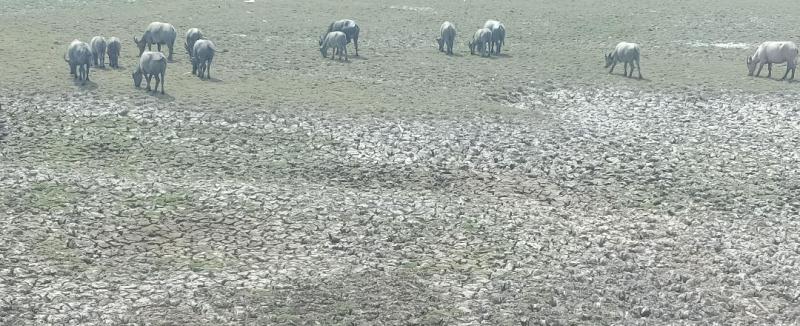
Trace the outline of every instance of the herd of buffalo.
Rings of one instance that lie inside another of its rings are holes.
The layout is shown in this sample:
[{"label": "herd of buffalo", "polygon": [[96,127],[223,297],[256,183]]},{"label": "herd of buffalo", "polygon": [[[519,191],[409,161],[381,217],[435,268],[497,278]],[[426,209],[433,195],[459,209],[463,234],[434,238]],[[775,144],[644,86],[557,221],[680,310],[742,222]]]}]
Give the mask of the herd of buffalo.
[{"label": "herd of buffalo", "polygon": [[[139,50],[139,60],[132,74],[135,87],[140,87],[143,78],[147,78],[147,91],[151,90],[150,84],[152,77],[156,79],[155,92],[161,85],[161,93],[164,94],[164,78],[168,61],[172,61],[177,33],[174,26],[168,23],[154,22],[147,27],[140,39],[134,36],[134,41]],[[94,36],[89,44],[76,40],[72,41],[64,57],[70,68],[70,73],[84,84],[89,80],[89,69],[91,65],[104,67],[107,54],[111,68],[118,68],[118,59],[122,48],[119,38],[112,37],[107,40],[99,36]],[[793,80],[797,64],[798,48],[794,42],[765,42],[760,44],[755,53],[746,60],[750,77],[754,74],[759,75],[764,65],[768,66],[768,77],[771,77],[773,64],[786,63],[787,69],[783,79],[790,73]],[[331,23],[319,40],[320,52],[327,59],[328,49],[332,49],[331,60],[338,54],[340,60],[347,60],[347,44],[353,42],[356,57],[358,54],[358,42],[360,27],[354,20],[342,19]],[[192,28],[187,31],[184,47],[191,59],[192,73],[201,78],[210,79],[210,67],[216,51],[214,43],[204,37],[199,28]],[[477,30],[468,44],[471,54],[479,53],[483,56],[499,55],[502,47],[505,43],[506,30],[504,24],[495,20],[488,20],[483,27]],[[637,43],[619,42],[611,53],[605,54],[606,68],[610,67],[610,74],[618,63],[624,63],[624,76],[633,77],[634,67],[638,73],[638,78],[642,78],[640,66],[640,47]],[[446,20],[440,27],[440,35],[436,39],[440,51],[451,55],[457,32],[454,24]],[[168,47],[168,57],[161,53],[161,45]],[[153,43],[157,45],[157,51],[151,51]]]},{"label": "herd of buffalo", "polygon": [[[161,93],[164,94],[164,81],[168,61],[172,61],[174,50],[174,44],[177,37],[177,32],[174,26],[168,23],[154,22],[148,26],[140,39],[134,36],[134,42],[139,50],[139,59],[132,74],[134,85],[138,88],[145,77],[147,81],[147,91],[151,90],[151,79],[156,78],[155,92],[161,85]],[[102,36],[94,36],[89,44],[74,39],[69,46],[65,58],[70,67],[70,73],[84,85],[89,79],[89,70],[90,66],[104,67],[106,53],[109,58],[109,63],[112,68],[118,68],[118,58],[120,54],[121,44],[118,38],[114,37],[109,38],[108,43]],[[202,31],[197,28],[191,28],[186,32],[185,50],[189,54],[192,65],[192,73],[201,78],[211,79],[210,69],[216,50],[214,43],[203,36]],[[168,57],[160,52],[162,44],[168,48]],[[153,44],[157,45],[157,51],[152,51]]]}]

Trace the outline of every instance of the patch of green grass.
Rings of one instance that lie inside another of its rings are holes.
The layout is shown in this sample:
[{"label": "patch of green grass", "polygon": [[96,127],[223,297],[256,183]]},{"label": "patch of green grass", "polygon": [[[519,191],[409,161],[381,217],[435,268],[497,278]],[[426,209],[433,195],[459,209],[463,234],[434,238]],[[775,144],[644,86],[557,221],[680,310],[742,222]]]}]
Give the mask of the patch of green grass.
[{"label": "patch of green grass", "polygon": [[67,240],[61,239],[54,237],[50,237],[42,241],[39,241],[34,243],[33,251],[35,255],[45,258],[51,266],[55,265],[67,270],[75,271],[76,270],[81,271],[86,270],[87,265],[80,258],[76,249],[69,248],[67,245]]},{"label": "patch of green grass", "polygon": [[437,309],[427,310],[424,314],[420,316],[420,324],[425,325],[445,325],[450,324],[447,322],[455,319],[463,314],[463,312],[457,309],[453,308],[454,309]]},{"label": "patch of green grass", "polygon": [[55,208],[64,206],[66,204],[75,202],[77,198],[76,193],[71,191],[66,185],[53,182],[40,182],[33,185],[29,190],[28,194],[31,207],[43,210],[49,210]]},{"label": "patch of green grass", "polygon": [[184,205],[188,203],[190,199],[190,197],[188,193],[180,191],[176,191],[172,192],[168,192],[154,196],[149,198],[155,206],[160,207],[174,207],[180,205]]},{"label": "patch of green grass", "polygon": [[477,221],[472,219],[467,219],[463,222],[462,226],[466,232],[473,232],[477,230],[478,226]]},{"label": "patch of green grass", "polygon": [[224,262],[220,259],[208,258],[210,259],[192,259],[189,263],[189,267],[191,271],[197,272],[212,271],[216,271],[221,270],[224,266]]},{"label": "patch of green grass", "polygon": [[419,265],[417,262],[413,261],[406,261],[408,262],[403,262],[400,267],[403,268],[414,269],[420,266]]}]

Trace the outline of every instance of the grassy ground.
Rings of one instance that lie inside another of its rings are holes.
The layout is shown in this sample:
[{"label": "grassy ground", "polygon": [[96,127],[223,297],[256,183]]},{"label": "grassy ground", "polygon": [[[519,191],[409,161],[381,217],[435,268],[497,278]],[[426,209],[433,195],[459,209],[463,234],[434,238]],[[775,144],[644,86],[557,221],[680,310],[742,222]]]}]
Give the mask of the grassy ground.
[{"label": "grassy ground", "polygon": [[[800,129],[795,83],[746,76],[745,58],[763,40],[795,40],[793,2],[783,1],[449,1],[363,2],[293,1],[4,1],[0,26],[8,46],[0,48],[0,57],[15,58],[2,67],[0,100],[0,324],[191,325],[376,324],[468,325],[651,324],[794,324],[798,323],[800,231],[797,200]],[[134,88],[130,75],[136,53],[132,40],[151,21],[171,22],[182,33],[197,26],[218,45],[210,82],[194,77],[180,41],[166,77],[166,95],[152,95]],[[93,69],[89,86],[75,85],[61,56],[72,39],[88,40],[96,34],[123,39],[122,69]],[[331,20],[348,17],[362,25],[360,55],[345,63],[321,58],[316,41]],[[602,55],[621,40],[641,43],[643,82],[606,73]],[[503,20],[508,30],[504,54],[488,59],[470,55],[465,44],[483,20]],[[460,32],[454,57],[437,53],[434,38],[443,20],[454,22]],[[746,43],[747,49],[691,45],[698,43]]]},{"label": "grassy ground", "polygon": [[[249,4],[236,1],[219,1],[203,5],[180,1],[163,3],[140,1],[56,2],[5,1],[10,9],[3,13],[5,25],[18,32],[8,35],[8,42],[15,45],[4,50],[25,53],[19,64],[7,67],[1,86],[44,92],[75,92],[60,58],[72,38],[87,41],[96,34],[119,36],[123,41],[122,71],[95,71],[93,89],[98,96],[130,96],[147,99],[146,95],[133,89],[128,70],[136,63],[133,39],[153,20],[173,22],[181,35],[190,27],[201,28],[222,50],[212,70],[217,82],[200,82],[188,74],[190,66],[179,42],[177,61],[170,65],[167,83],[170,95],[158,102],[178,101],[212,108],[227,107],[260,110],[272,107],[312,107],[325,110],[356,110],[360,112],[425,112],[486,110],[475,103],[486,90],[516,87],[533,80],[556,81],[579,85],[625,85],[641,88],[727,88],[762,91],[788,91],[794,85],[747,78],[744,60],[754,49],[693,48],[686,43],[742,42],[753,45],[768,39],[793,40],[791,14],[763,10],[792,7],[787,2],[711,1],[677,1],[666,7],[655,1],[616,1],[599,5],[592,1],[570,1],[566,3],[497,1],[490,4],[474,1],[444,1],[431,8],[426,2],[397,3],[385,1],[354,3],[259,1]],[[320,58],[315,43],[329,21],[339,17],[352,17],[363,26],[361,58],[354,58],[350,64],[331,63]],[[634,82],[606,74],[601,56],[621,40],[641,43],[643,50],[642,66],[647,82]],[[500,18],[508,26],[507,55],[490,60],[467,55],[465,43],[486,18]],[[452,20],[459,29],[457,57],[447,57],[433,51],[435,34],[442,20]],[[415,10],[396,9],[405,6]]]}]

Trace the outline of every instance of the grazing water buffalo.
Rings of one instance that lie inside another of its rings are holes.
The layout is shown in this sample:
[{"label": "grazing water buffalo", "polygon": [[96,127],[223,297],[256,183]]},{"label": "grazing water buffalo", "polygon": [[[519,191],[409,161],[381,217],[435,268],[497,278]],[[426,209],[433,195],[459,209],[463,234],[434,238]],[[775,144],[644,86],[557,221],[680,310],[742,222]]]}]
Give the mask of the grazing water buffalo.
[{"label": "grazing water buffalo", "polygon": [[87,43],[80,41],[76,39],[71,42],[66,53],[64,58],[70,67],[70,73],[75,76],[74,79],[80,79],[84,85],[89,79],[89,68],[93,58],[91,49]]},{"label": "grazing water buffalo", "polygon": [[147,79],[147,91],[151,90],[150,84],[151,78],[155,76],[156,82],[154,91],[158,91],[159,83],[161,86],[161,93],[164,94],[164,78],[168,60],[164,57],[163,53],[159,52],[145,51],[140,57],[139,62],[132,75],[134,82],[134,84],[137,88],[140,87],[143,76]]},{"label": "grazing water buffalo", "polygon": [[119,39],[115,37],[112,37],[108,39],[107,52],[109,59],[109,63],[110,67],[115,68],[119,68],[118,61],[119,56],[121,52],[121,43]]},{"label": "grazing water buffalo", "polygon": [[134,41],[141,52],[139,54],[140,57],[145,50],[146,46],[148,50],[152,50],[152,44],[157,44],[157,51],[161,51],[161,45],[164,44],[168,47],[169,51],[168,61],[173,59],[173,49],[177,34],[176,29],[171,24],[158,22],[154,22],[149,24],[141,39],[134,37]]},{"label": "grazing water buffalo", "polygon": [[772,64],[787,63],[787,69],[782,79],[784,81],[791,70],[791,79],[794,79],[797,62],[798,48],[794,42],[763,42],[758,48],[755,53],[747,58],[747,62],[749,73],[752,77],[757,64],[758,66],[758,71],[755,76],[759,76],[764,64],[768,64],[768,78],[771,77],[772,69]]},{"label": "grazing water buffalo", "polygon": [[487,57],[491,55],[488,52],[489,48],[492,38],[492,31],[486,28],[481,28],[476,31],[473,36],[473,40],[467,44],[470,46],[470,53],[474,54],[476,50],[480,52],[482,57]]},{"label": "grazing water buffalo", "polygon": [[[622,62],[625,69],[624,74],[628,77],[632,77],[634,69],[634,63],[638,73],[638,78],[642,79],[640,64],[640,48],[638,44],[635,43],[619,42],[611,53],[605,55],[605,59],[606,63],[605,68],[611,67],[609,73],[612,73],[617,63]],[[630,75],[628,72],[628,65],[630,65]]]},{"label": "grazing water buffalo", "polygon": [[456,29],[454,25],[448,21],[445,21],[440,28],[440,37],[436,38],[437,44],[438,42],[440,52],[444,52],[446,47],[446,52],[449,56],[453,54],[453,46],[456,35]]},{"label": "grazing water buffalo", "polygon": [[99,36],[94,36],[90,41],[90,47],[92,51],[92,62],[94,66],[105,67],[105,56],[107,45],[106,41],[103,37]]},{"label": "grazing water buffalo", "polygon": [[333,48],[333,52],[330,60],[334,60],[337,53],[339,54],[339,58],[341,61],[343,57],[346,62],[348,60],[347,55],[347,51],[346,47],[347,43],[347,37],[345,33],[340,31],[335,31],[327,33],[324,37],[320,37],[320,51],[323,57],[327,57],[328,48]]},{"label": "grazing water buffalo", "polygon": [[203,35],[201,30],[197,28],[192,28],[187,31],[186,36],[186,40],[184,46],[186,50],[186,51],[190,56],[191,58],[193,51],[194,47],[194,43],[198,40],[203,38]]},{"label": "grazing water buffalo", "polygon": [[204,73],[207,73],[207,78],[210,79],[210,67],[215,54],[215,46],[212,41],[205,39],[200,39],[195,41],[191,55],[192,65],[192,73],[203,79]]},{"label": "grazing water buffalo", "polygon": [[484,28],[489,29],[492,33],[492,39],[489,50],[491,53],[500,54],[501,48],[504,44],[505,34],[505,26],[498,21],[494,20],[489,20],[484,24]]},{"label": "grazing water buffalo", "polygon": [[327,33],[338,31],[343,32],[346,36],[348,45],[351,41],[354,43],[355,55],[358,56],[358,41],[360,30],[360,28],[355,21],[348,19],[343,19],[331,23],[327,29]]}]

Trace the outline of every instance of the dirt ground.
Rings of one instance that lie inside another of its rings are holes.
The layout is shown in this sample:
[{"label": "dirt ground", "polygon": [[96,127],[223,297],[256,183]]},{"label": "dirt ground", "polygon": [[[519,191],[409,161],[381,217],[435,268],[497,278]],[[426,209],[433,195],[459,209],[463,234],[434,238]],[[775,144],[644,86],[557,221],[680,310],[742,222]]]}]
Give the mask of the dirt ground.
[{"label": "dirt ground", "polygon": [[[744,60],[762,40],[798,40],[794,1],[521,1],[270,1],[0,0],[1,47],[0,110],[0,325],[596,325],[717,324],[797,325],[800,321],[800,127],[799,84],[748,76]],[[196,26],[218,45],[210,82],[194,78],[180,39],[166,73],[166,95],[153,95],[134,87],[130,74],[137,54],[133,41],[152,20],[173,23],[181,35]],[[75,84],[62,57],[72,39],[87,41],[96,34],[123,40],[122,69],[92,69],[88,86]],[[343,63],[322,58],[316,42],[329,23],[339,18],[353,18],[361,25],[360,56]],[[470,55],[465,43],[486,19],[501,19],[508,29],[504,54],[489,59]],[[604,71],[602,55],[622,40],[641,43],[643,81]],[[454,22],[459,32],[454,57],[438,53],[434,39],[443,20]],[[782,76],[785,66],[776,66],[774,75]]]}]

